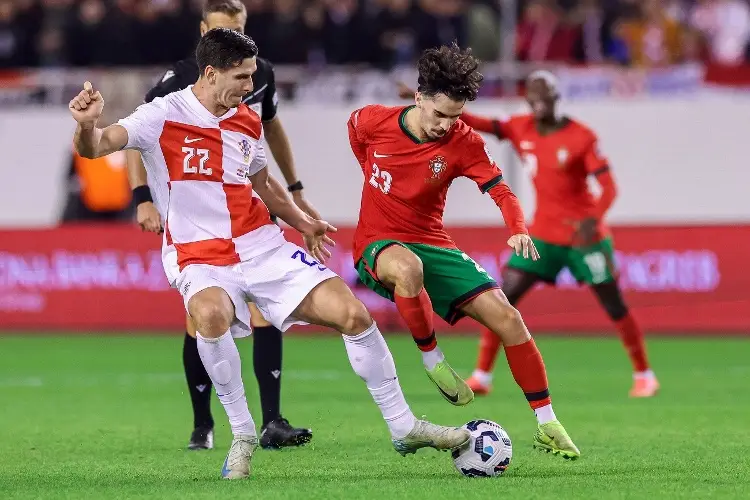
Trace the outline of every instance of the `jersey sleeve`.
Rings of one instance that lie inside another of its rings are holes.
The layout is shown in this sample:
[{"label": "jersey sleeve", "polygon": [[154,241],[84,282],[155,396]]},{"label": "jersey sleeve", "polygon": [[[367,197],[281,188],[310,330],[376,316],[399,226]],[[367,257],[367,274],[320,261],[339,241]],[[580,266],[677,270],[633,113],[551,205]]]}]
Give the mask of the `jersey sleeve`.
[{"label": "jersey sleeve", "polygon": [[262,104],[262,121],[267,122],[272,120],[277,117],[278,101],[279,101],[277,91],[275,80],[275,72],[273,66],[268,62],[268,80],[267,84],[268,86],[265,92]]},{"label": "jersey sleeve", "polygon": [[601,154],[598,143],[598,140],[593,134],[584,153],[583,159],[586,172],[590,174],[597,175],[606,171],[609,169],[609,164],[607,158]]},{"label": "jersey sleeve", "polygon": [[501,182],[503,178],[502,172],[491,155],[484,141],[477,133],[472,131],[469,135],[467,143],[462,156],[465,158],[461,171],[461,175],[471,179],[477,184],[481,192],[485,193],[493,187]]},{"label": "jersey sleeve", "polygon": [[254,157],[249,166],[248,175],[249,176],[255,175],[257,173],[267,166],[267,158],[264,145],[263,144],[263,134],[262,132],[257,144],[258,148],[257,149]]},{"label": "jersey sleeve", "polygon": [[472,131],[469,136],[468,144],[462,148],[464,150],[465,164],[462,171],[463,175],[473,180],[479,187],[481,193],[489,193],[495,203],[500,209],[507,227],[509,228],[512,234],[527,234],[524,215],[518,200],[507,184],[503,180],[502,172],[491,155],[484,141],[476,132]]},{"label": "jersey sleeve", "polygon": [[141,151],[147,151],[155,148],[158,144],[164,125],[166,118],[166,102],[163,98],[159,98],[149,103],[145,103],[138,107],[131,115],[118,121],[119,125],[125,128],[128,134],[128,142],[126,146],[127,149],[135,149]]},{"label": "jersey sleeve", "polygon": [[372,110],[370,106],[366,106],[353,112],[350,116],[348,123],[349,140],[351,148],[360,165],[365,166],[367,158],[367,144],[369,132],[367,126],[367,122]]}]

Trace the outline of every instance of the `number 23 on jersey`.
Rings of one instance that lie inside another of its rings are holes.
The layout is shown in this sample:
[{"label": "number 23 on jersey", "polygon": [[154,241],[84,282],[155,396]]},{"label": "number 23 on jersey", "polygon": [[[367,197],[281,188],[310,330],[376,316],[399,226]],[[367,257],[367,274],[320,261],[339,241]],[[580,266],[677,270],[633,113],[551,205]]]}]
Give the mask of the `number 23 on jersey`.
[{"label": "number 23 on jersey", "polygon": [[372,166],[372,174],[368,183],[375,188],[380,189],[381,193],[388,194],[391,188],[392,182],[392,178],[391,174],[387,171],[380,169],[377,164],[373,163]]}]

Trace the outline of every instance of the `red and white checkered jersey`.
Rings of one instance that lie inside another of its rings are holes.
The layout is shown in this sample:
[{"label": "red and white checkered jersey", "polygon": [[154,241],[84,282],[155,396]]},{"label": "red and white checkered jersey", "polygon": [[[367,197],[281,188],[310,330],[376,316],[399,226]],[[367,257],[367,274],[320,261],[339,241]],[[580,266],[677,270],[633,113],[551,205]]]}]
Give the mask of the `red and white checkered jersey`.
[{"label": "red and white checkered jersey", "polygon": [[[285,240],[279,227],[271,222],[270,215],[263,201],[253,193],[249,177],[266,167],[266,158],[262,142],[262,123],[258,114],[243,104],[217,118],[201,104],[193,93],[192,86],[140,106],[129,116],[117,122],[128,131],[128,147],[141,152],[151,184],[169,188],[165,212],[165,247],[163,254],[165,260],[173,244],[180,270],[191,264],[232,265],[266,252],[283,244]],[[156,200],[163,208],[164,201]]]}]

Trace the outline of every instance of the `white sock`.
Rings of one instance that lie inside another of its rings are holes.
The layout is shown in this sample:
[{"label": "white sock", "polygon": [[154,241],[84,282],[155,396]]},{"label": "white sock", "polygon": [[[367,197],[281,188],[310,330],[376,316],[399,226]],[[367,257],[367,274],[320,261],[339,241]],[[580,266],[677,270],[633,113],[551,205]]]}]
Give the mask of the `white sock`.
[{"label": "white sock", "polygon": [[484,370],[475,369],[472,374],[472,377],[478,381],[484,386],[490,386],[492,382],[492,374],[488,372],[482,371]]},{"label": "white sock", "polygon": [[393,359],[386,343],[374,322],[372,326],[362,333],[356,336],[344,336],[345,345],[350,362],[356,374],[363,379],[375,402],[379,407],[393,437],[397,439],[405,437],[414,427],[416,420],[405,399],[399,384]]},{"label": "white sock", "polygon": [[653,371],[649,369],[649,370],[642,372],[634,372],[633,376],[634,380],[636,378],[646,378],[651,379],[655,378],[655,375]]},{"label": "white sock", "polygon": [[432,370],[438,363],[443,362],[445,358],[442,352],[439,347],[435,347],[434,349],[430,351],[422,352],[423,364],[428,370]]},{"label": "white sock", "polygon": [[241,375],[241,363],[240,356],[232,335],[228,331],[217,339],[205,338],[197,333],[197,343],[199,354],[219,398],[227,414],[232,431],[234,435],[256,435],[256,429],[246,401],[245,391]]},{"label": "white sock", "polygon": [[553,421],[557,420],[553,410],[551,403],[535,410],[535,414],[540,425]]}]

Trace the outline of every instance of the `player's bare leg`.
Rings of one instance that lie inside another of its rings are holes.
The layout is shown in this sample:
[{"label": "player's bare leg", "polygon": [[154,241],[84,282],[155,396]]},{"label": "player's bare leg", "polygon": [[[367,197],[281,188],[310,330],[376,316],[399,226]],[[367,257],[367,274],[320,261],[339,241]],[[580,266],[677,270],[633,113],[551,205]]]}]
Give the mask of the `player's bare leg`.
[{"label": "player's bare leg", "polygon": [[370,314],[339,277],[326,280],[312,290],[293,313],[293,317],[317,325],[331,327],[342,333],[350,362],[354,370],[363,380],[380,410],[389,428],[394,448],[403,455],[416,452],[418,448],[431,447],[440,450],[451,450],[464,445],[470,438],[468,431],[460,428],[439,426],[416,418],[406,402],[399,383],[394,362],[387,345]]},{"label": "player's bare leg", "polygon": [[186,314],[186,334],[184,339],[182,356],[184,370],[189,391],[194,418],[194,424],[188,446],[188,450],[200,450],[213,449],[214,443],[214,422],[211,412],[211,395],[213,385],[200,357],[196,336],[196,330],[195,325],[190,315]]},{"label": "player's bare leg", "polygon": [[[467,382],[476,395],[486,395],[491,391],[492,373],[497,356],[502,346],[502,339],[488,328],[482,327],[480,334],[480,343],[476,368]],[[511,306],[515,307],[523,296],[540,280],[539,276],[529,272],[511,268],[505,268],[502,273],[503,281],[502,290]]]},{"label": "player's bare leg", "polygon": [[395,244],[387,247],[381,251],[376,260],[375,272],[379,281],[393,291],[395,303],[415,342],[422,353],[423,362],[428,375],[445,399],[455,405],[465,405],[472,401],[474,396],[468,385],[456,373],[446,361],[444,356],[437,344],[433,324],[433,314],[432,304],[424,286],[424,275],[422,263],[418,256],[405,247]]},{"label": "player's bare leg", "polygon": [[654,396],[658,393],[660,386],[658,381],[649,364],[643,333],[638,324],[630,313],[616,281],[604,283],[592,286],[592,290],[600,303],[616,326],[633,367],[633,385],[629,393],[631,397],[641,398]]},{"label": "player's bare leg", "polygon": [[558,454],[566,458],[574,459],[580,457],[580,452],[557,419],[553,410],[549,393],[546,371],[542,357],[519,312],[509,302],[500,289],[494,289],[481,294],[461,307],[464,313],[476,320],[500,337],[504,346],[508,363],[514,378],[526,397],[537,418],[539,425],[534,440],[534,447]]},{"label": "player's bare leg", "polygon": [[264,449],[276,449],[284,447],[299,446],[309,443],[312,438],[312,430],[305,428],[295,428],[281,415],[280,408],[282,364],[282,332],[265,319],[255,304],[249,303],[249,308],[253,330],[253,368],[258,383],[263,415],[263,422],[261,427],[260,444]]},{"label": "player's bare leg", "polygon": [[222,469],[222,476],[227,479],[239,479],[248,477],[250,473],[250,461],[254,450],[258,444],[255,426],[247,404],[241,374],[241,359],[233,338],[229,330],[235,316],[234,305],[227,293],[219,287],[209,287],[193,295],[188,302],[188,311],[195,323],[197,330],[198,349],[204,365],[217,391],[217,395],[226,411],[234,438]]}]

